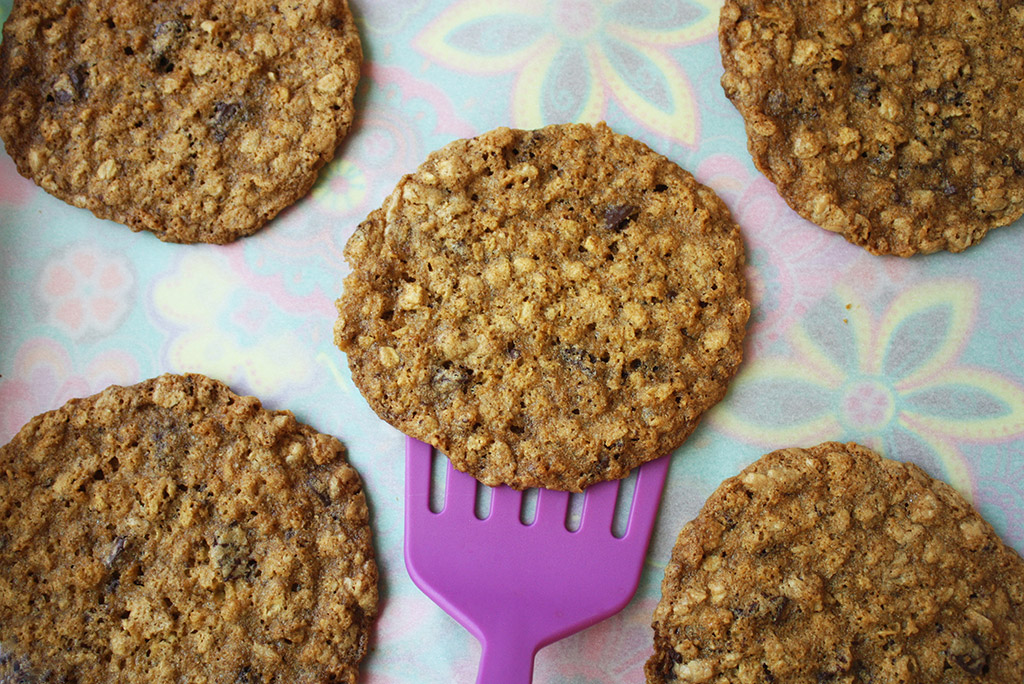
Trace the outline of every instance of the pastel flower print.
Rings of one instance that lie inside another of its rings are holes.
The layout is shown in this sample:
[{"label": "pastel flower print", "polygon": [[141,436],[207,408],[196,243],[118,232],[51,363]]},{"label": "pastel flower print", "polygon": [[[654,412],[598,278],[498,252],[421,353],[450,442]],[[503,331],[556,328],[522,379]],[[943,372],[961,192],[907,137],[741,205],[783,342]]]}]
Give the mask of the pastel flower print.
[{"label": "pastel flower print", "polygon": [[374,0],[367,3],[361,3],[358,9],[362,16],[363,23],[370,32],[385,34],[394,33],[400,30],[412,16],[423,9],[427,4],[426,0]]},{"label": "pastel flower print", "polygon": [[695,173],[698,180],[715,189],[729,206],[737,223],[742,227],[747,250],[748,292],[753,304],[747,340],[749,358],[754,358],[775,342],[819,300],[824,292],[829,292],[856,260],[862,258],[860,251],[846,242],[802,219],[785,204],[774,185],[761,174],[748,171],[749,162],[730,155],[715,154],[702,161]]},{"label": "pastel flower print", "polygon": [[781,447],[832,439],[857,441],[904,460],[915,461],[971,496],[978,481],[972,464],[961,454],[961,445],[996,445],[1024,437],[1024,388],[995,371],[970,365],[962,359],[977,306],[977,294],[970,280],[922,282],[902,292],[877,318],[850,288],[837,287],[840,302],[830,297],[787,332],[792,355],[760,358],[737,377],[732,395],[711,418],[719,427],[741,439]]},{"label": "pastel flower print", "polygon": [[[443,90],[403,69],[375,64],[368,67],[365,75],[374,94],[374,105],[365,112],[363,122],[345,143],[351,154],[328,165],[313,188],[312,195],[318,208],[333,216],[363,217],[372,209],[366,202],[377,203],[391,191],[397,178],[423,161],[425,144],[439,147],[453,139],[473,136],[476,130],[462,119],[458,110]],[[425,136],[410,125],[410,120],[431,130],[431,135]]]},{"label": "pastel flower print", "polygon": [[651,22],[649,12],[636,11],[637,0],[497,0],[493,2],[463,0],[446,9],[418,38],[415,45],[427,56],[453,69],[486,75],[513,74],[512,122],[521,128],[537,128],[547,123],[567,121],[596,121],[605,117],[609,104],[614,103],[648,129],[663,134],[683,144],[693,146],[697,139],[697,110],[689,79],[669,50],[713,36],[717,24],[718,4],[712,0],[664,3],[661,21]]},{"label": "pastel flower print", "polygon": [[140,374],[139,363],[130,349],[110,349],[86,358],[73,359],[74,344],[63,345],[48,337],[34,337],[27,340],[4,360],[9,362],[10,374],[0,380],[0,444],[6,443],[35,415],[57,408],[73,397],[89,396],[113,384],[127,385],[138,381]]},{"label": "pastel flower print", "polygon": [[[214,253],[189,253],[182,256],[176,266],[156,282],[153,291],[153,315],[169,328],[166,352],[170,369],[185,369],[206,374],[265,398],[274,397],[289,385],[300,386],[316,381],[314,355],[317,345],[311,335],[322,328],[319,324],[331,311],[330,300],[316,293],[300,296],[292,295],[278,276],[258,276],[246,266],[239,249],[232,248]],[[309,324],[309,317],[315,317],[317,324]]]},{"label": "pastel flower print", "polygon": [[361,205],[367,193],[367,185],[366,172],[359,166],[344,159],[331,166],[323,173],[312,191],[313,197],[333,212],[344,214]]},{"label": "pastel flower print", "polygon": [[38,287],[39,293],[46,306],[48,322],[58,327],[75,339],[107,333],[117,328],[128,313],[133,300],[135,277],[124,255],[105,252],[93,246],[82,246],[73,249],[48,263],[43,269]]}]

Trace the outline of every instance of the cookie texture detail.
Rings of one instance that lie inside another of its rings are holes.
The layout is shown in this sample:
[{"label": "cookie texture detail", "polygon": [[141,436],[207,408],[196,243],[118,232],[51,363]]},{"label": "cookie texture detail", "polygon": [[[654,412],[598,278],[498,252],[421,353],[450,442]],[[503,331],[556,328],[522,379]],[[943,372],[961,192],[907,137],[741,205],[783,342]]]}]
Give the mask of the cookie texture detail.
[{"label": "cookie texture detail", "polygon": [[403,178],[387,200],[358,227],[344,251],[352,270],[339,300],[335,342],[347,355],[353,378],[374,411],[407,434],[433,444],[460,468],[487,484],[579,491],[593,482],[624,477],[633,467],[676,449],[694,429],[701,415],[721,398],[740,361],[749,305],[745,297],[744,252],[739,230],[720,198],[675,164],[639,142],[599,125],[564,124],[533,131],[498,129],[470,140],[459,140],[430,155],[417,171]]},{"label": "cookie texture detail", "polygon": [[724,91],[745,119],[749,148],[756,165],[777,187],[782,197],[802,216],[875,254],[908,255],[946,250],[958,252],[979,241],[989,230],[1015,222],[1024,212],[1024,113],[1020,93],[1024,80],[1024,8],[1019,3],[994,0],[903,1],[727,0],[721,12],[720,31]]},{"label": "cookie texture detail", "polygon": [[646,664],[647,682],[785,682],[815,684],[826,682],[980,683],[1017,684],[1024,678],[1024,561],[953,488],[928,476],[918,466],[891,461],[857,444],[826,443],[809,449],[788,448],[766,455],[718,488],[695,519],[683,527],[665,572],[661,600],[654,615],[654,654]]},{"label": "cookie texture detail", "polygon": [[221,383],[199,375],[164,376],[130,387],[113,387],[32,419],[0,453],[0,681],[29,682],[355,682],[377,608],[377,575],[362,484],[337,440],[296,422],[291,413],[265,410],[256,398],[237,396]]},{"label": "cookie texture detail", "polygon": [[346,0],[271,2],[211,0],[162,1],[124,0],[15,0],[0,44],[0,134],[20,173],[59,199],[168,241],[224,243],[252,233],[310,189],[321,166],[332,158],[353,117],[353,99],[362,60],[360,40]]}]

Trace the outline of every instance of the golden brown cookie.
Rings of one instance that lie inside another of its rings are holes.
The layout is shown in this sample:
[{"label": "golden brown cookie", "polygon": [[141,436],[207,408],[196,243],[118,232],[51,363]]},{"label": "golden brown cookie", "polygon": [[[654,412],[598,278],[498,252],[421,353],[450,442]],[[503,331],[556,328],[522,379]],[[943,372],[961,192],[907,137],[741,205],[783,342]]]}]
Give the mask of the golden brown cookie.
[{"label": "golden brown cookie", "polygon": [[727,0],[721,13],[720,30],[724,91],[745,118],[749,147],[756,165],[777,187],[783,198],[802,216],[877,254],[908,255],[946,250],[958,252],[979,241],[990,229],[1012,223],[1024,213],[1024,109],[1021,105],[1024,71],[1024,6],[998,0],[852,0]]},{"label": "golden brown cookie", "polygon": [[149,1],[139,0],[15,0],[0,45],[0,133],[20,172],[60,199],[139,230],[149,230],[165,241],[225,243],[252,233],[309,190],[321,166],[332,158],[353,117],[353,100],[362,58],[359,38],[346,0],[271,2],[220,0]]},{"label": "golden brown cookie", "polygon": [[237,396],[221,383],[199,375],[165,375],[131,387],[113,387],[32,419],[0,453],[0,676],[23,676],[29,681],[120,682],[134,681],[283,682],[355,682],[377,607],[377,575],[360,477],[345,460],[340,442],[296,422],[291,412],[263,410],[257,398]]},{"label": "golden brown cookie", "polygon": [[720,486],[696,518],[682,529],[666,571],[662,599],[654,614],[654,654],[646,665],[647,682],[780,682],[806,684],[870,682],[1019,684],[1024,678],[1024,560],[998,538],[990,525],[951,487],[926,475],[918,466],[888,460],[857,444],[826,443],[809,449],[785,449],[768,454]]},{"label": "golden brown cookie", "polygon": [[743,275],[744,253],[739,231],[720,199],[681,168],[636,140],[612,132],[608,127],[568,124],[531,131],[499,129],[469,140],[459,140],[430,155],[416,172],[403,178],[388,199],[359,226],[345,250],[351,268],[340,301],[334,341],[347,355],[353,379],[377,414],[407,434],[433,444],[462,469],[485,483],[578,491],[597,481],[624,477],[633,467],[675,450],[694,429],[702,413],[720,400],[741,358],[741,345],[749,312]]}]

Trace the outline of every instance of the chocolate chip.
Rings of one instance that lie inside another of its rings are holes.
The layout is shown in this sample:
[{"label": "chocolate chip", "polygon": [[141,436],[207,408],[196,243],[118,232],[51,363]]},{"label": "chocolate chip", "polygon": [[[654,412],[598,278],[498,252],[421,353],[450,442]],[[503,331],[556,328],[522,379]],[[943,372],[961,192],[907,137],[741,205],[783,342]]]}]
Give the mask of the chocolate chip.
[{"label": "chocolate chip", "polygon": [[575,346],[569,346],[559,349],[558,356],[562,363],[572,368],[581,372],[588,377],[595,377],[597,372],[596,368],[597,358],[588,352]]},{"label": "chocolate chip", "polygon": [[883,143],[878,145],[877,152],[869,158],[870,164],[875,167],[884,170],[894,157],[895,155],[894,151],[886,144]]},{"label": "chocolate chip", "polygon": [[677,677],[674,671],[674,666],[683,661],[683,656],[676,651],[672,644],[668,642],[662,637],[656,636],[655,650],[656,658],[652,660],[653,671],[660,675],[663,681],[675,681]]},{"label": "chocolate chip", "polygon": [[219,123],[229,121],[235,117],[240,109],[240,105],[236,103],[229,103],[219,102],[214,105],[215,122]]},{"label": "chocolate chip", "polygon": [[1012,169],[1016,175],[1024,176],[1024,160],[1020,159],[1017,155],[1011,152],[1003,155],[1002,162],[1004,166],[1012,168]]},{"label": "chocolate chip", "polygon": [[871,77],[866,77],[860,76],[854,78],[851,85],[851,91],[856,99],[862,101],[872,100],[877,94],[879,90],[879,85],[877,80]]},{"label": "chocolate chip", "polygon": [[849,651],[844,652],[840,650],[831,653],[824,657],[823,661],[818,663],[821,668],[817,675],[817,680],[819,684],[824,684],[832,681],[849,672],[851,668],[857,662],[851,662]]},{"label": "chocolate chip", "polygon": [[956,106],[962,105],[965,95],[963,91],[952,87],[945,86],[940,89],[940,95],[944,103]]},{"label": "chocolate chip", "polygon": [[748,617],[755,619],[766,619],[776,623],[784,619],[788,614],[791,602],[786,596],[763,597],[762,596],[753,600],[744,607],[731,609],[736,618]]},{"label": "chocolate chip", "polygon": [[862,682],[869,684],[878,681],[875,671],[872,667],[865,663],[857,661],[851,671],[854,677],[852,681]]},{"label": "chocolate chip", "polygon": [[182,36],[186,30],[186,25],[181,21],[176,19],[163,22],[157,25],[154,30],[154,44],[156,47],[156,39],[167,39],[168,37],[175,38]]},{"label": "chocolate chip", "polygon": [[954,663],[970,674],[978,675],[986,673],[988,668],[987,662],[987,655],[982,655],[978,657],[968,656],[954,656]]},{"label": "chocolate chip", "polygon": [[103,561],[107,568],[111,568],[123,553],[126,545],[126,537],[118,536],[114,541],[106,559]]},{"label": "chocolate chip", "polygon": [[68,71],[69,79],[72,87],[78,96],[82,96],[84,92],[85,81],[88,74],[86,67],[80,64]]},{"label": "chocolate chip", "polygon": [[43,681],[33,674],[29,663],[24,657],[16,658],[9,653],[0,653],[0,681],[4,684],[36,684],[36,682]]},{"label": "chocolate chip", "polygon": [[232,524],[227,530],[215,535],[213,544],[210,550],[210,558],[218,568],[224,580],[243,579],[251,581],[257,562],[249,556],[248,538],[244,530]]},{"label": "chocolate chip", "polygon": [[953,639],[947,653],[947,660],[952,664],[956,665],[966,672],[973,675],[982,675],[988,673],[988,655],[979,638],[975,635],[960,636]]},{"label": "chocolate chip", "polygon": [[638,211],[637,207],[627,204],[620,205],[611,205],[606,208],[604,214],[605,228],[612,231],[619,232],[624,229],[629,222],[635,217]]},{"label": "chocolate chip", "polygon": [[151,47],[151,61],[155,70],[162,73],[168,73],[175,67],[170,58],[170,54],[175,48],[186,31],[186,25],[181,20],[170,20],[159,24],[155,27]]},{"label": "chocolate chip", "polygon": [[109,574],[103,586],[102,591],[104,595],[113,593],[117,591],[120,585],[120,581],[122,570],[131,554],[128,551],[127,537],[120,536],[115,538],[111,545],[110,549],[103,560],[105,567],[109,570]]},{"label": "chocolate chip", "polygon": [[223,102],[219,102],[214,105],[213,115],[208,124],[212,130],[212,137],[217,142],[223,142],[226,138],[232,126],[236,121],[244,119],[244,113],[241,104],[231,102],[227,103]]},{"label": "chocolate chip", "polygon": [[88,74],[87,68],[80,64],[67,71],[58,78],[54,84],[52,97],[54,101],[61,105],[66,105],[85,98],[86,94],[85,85]]},{"label": "chocolate chip", "polygon": [[766,99],[765,108],[766,113],[774,117],[782,117],[789,113],[789,99],[787,93],[781,89],[775,89],[770,91]]},{"label": "chocolate chip", "polygon": [[775,623],[779,622],[784,619],[788,615],[791,602],[786,596],[780,596],[772,599],[770,603],[770,617],[772,622]]},{"label": "chocolate chip", "polygon": [[8,76],[8,87],[13,88],[28,80],[34,80],[34,74],[30,67],[26,66],[22,66]]},{"label": "chocolate chip", "polygon": [[471,372],[467,369],[460,366],[453,365],[450,361],[445,361],[434,373],[431,379],[431,385],[438,394],[447,395],[462,389],[467,385],[471,377]]},{"label": "chocolate chip", "polygon": [[120,571],[114,571],[109,576],[103,587],[103,594],[112,594],[118,590],[120,582]]},{"label": "chocolate chip", "polygon": [[320,484],[314,481],[306,483],[325,507],[329,507],[332,503],[329,495]]}]

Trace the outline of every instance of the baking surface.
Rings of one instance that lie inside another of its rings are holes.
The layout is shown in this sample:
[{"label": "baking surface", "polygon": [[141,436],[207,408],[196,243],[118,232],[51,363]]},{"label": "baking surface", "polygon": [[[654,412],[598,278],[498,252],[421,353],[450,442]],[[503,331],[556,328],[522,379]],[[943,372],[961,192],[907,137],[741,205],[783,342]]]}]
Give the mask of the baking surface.
[{"label": "baking surface", "polygon": [[[967,252],[909,258],[875,257],[797,217],[751,164],[741,118],[721,92],[717,36],[718,2],[469,0],[352,0],[367,57],[352,132],[311,193],[254,236],[224,247],[171,245],[66,205],[19,176],[6,153],[0,158],[0,444],[34,415],[115,383],[130,384],[166,372],[203,372],[342,440],[366,483],[382,577],[381,614],[364,673],[369,684],[473,682],[480,649],[474,639],[413,586],[402,560],[403,437],[374,416],[351,382],[345,358],[333,345],[334,300],[348,271],[340,252],[357,224],[434,148],[505,124],[530,129],[550,123],[607,120],[614,130],[639,138],[719,192],[744,230],[753,310],[745,347],[746,360],[726,397],[674,456],[659,519],[638,594],[621,614],[539,652],[534,681],[587,684],[642,681],[643,663],[652,651],[651,617],[676,533],[720,482],[774,447],[812,445],[827,440],[856,440],[892,458],[914,462],[964,493],[1012,547],[1024,552],[1024,221],[996,230]],[[11,0],[0,0],[0,19],[8,14]]]}]

